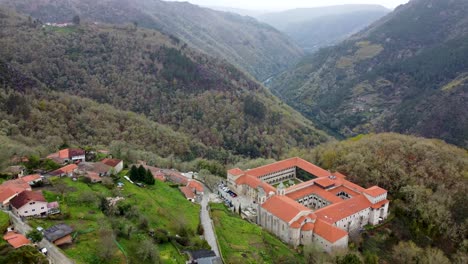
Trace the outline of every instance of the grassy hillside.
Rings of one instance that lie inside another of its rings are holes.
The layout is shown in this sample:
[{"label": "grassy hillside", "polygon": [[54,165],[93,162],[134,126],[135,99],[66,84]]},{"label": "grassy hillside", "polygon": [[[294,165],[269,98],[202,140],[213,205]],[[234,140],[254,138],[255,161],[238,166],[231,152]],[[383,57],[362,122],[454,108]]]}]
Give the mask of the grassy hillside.
[{"label": "grassy hillside", "polygon": [[[108,141],[111,134],[123,140],[132,139],[142,145],[162,139],[160,143],[153,144],[152,148],[163,155],[192,152],[192,158],[197,156],[227,161],[229,152],[236,155],[276,157],[292,146],[309,147],[329,139],[324,133],[315,129],[311,123],[273,96],[265,89],[231,65],[190,49],[182,42],[153,30],[139,29],[129,26],[124,27],[88,24],[62,28],[42,25],[37,21],[2,11],[0,18],[2,24],[0,44],[4,48],[0,50],[1,59],[0,63],[1,79],[7,89],[1,94],[5,103],[2,109],[9,117],[4,117],[11,124],[22,119],[19,124],[31,129],[17,133],[42,138],[40,134],[64,135],[62,140],[70,139],[87,144],[105,136]],[[136,112],[145,115],[138,117],[128,112],[109,113],[115,110],[107,106],[103,108],[109,121],[108,125],[118,129],[106,130],[97,117],[101,115],[96,104],[73,97],[66,99],[63,94],[50,93],[49,90],[92,99],[100,103],[107,103],[120,110]],[[155,122],[167,125],[178,133],[171,132],[164,128],[150,136],[148,130],[140,128],[149,118],[152,122],[143,126],[155,126]],[[48,119],[38,123],[33,119],[35,112],[42,116],[55,115],[60,122],[53,123]],[[125,119],[138,119],[140,129],[130,124],[125,124]],[[63,127],[65,122],[69,130],[61,129],[51,133],[44,129],[46,125],[48,129]],[[96,114],[79,114],[89,105]],[[163,138],[181,139],[181,147]],[[215,152],[204,152],[202,145],[209,146]],[[39,109],[31,114],[31,108]],[[63,100],[62,106],[55,103]],[[46,101],[41,103],[38,97]]]},{"label": "grassy hillside", "polygon": [[272,89],[290,104],[310,118],[322,124],[329,129],[345,136],[351,136],[361,133],[389,131],[439,138],[460,146],[467,146],[468,112],[464,110],[467,103],[467,87],[465,78],[468,68],[468,37],[466,29],[468,28],[467,3],[461,0],[447,1],[415,0],[399,8],[367,29],[336,46],[322,50],[306,59],[294,70],[284,73],[273,81]]},{"label": "grassy hillside", "polygon": [[361,30],[390,12],[389,10],[381,6],[375,5],[345,5],[339,6],[294,9],[276,13],[270,13],[259,16],[259,19],[277,28],[289,36],[305,50],[309,52],[314,52],[320,48],[334,44]]},{"label": "grassy hillside", "polygon": [[215,227],[216,234],[220,245],[220,249],[223,255],[224,260],[228,263],[301,263],[302,257],[282,242],[277,238],[265,231],[260,227],[241,219],[237,214],[231,212],[222,204],[210,204],[211,213]]},{"label": "grassy hillside", "polygon": [[[188,239],[189,247],[202,248],[207,246],[195,234],[199,221],[199,207],[186,200],[177,188],[172,188],[164,183],[158,182],[153,186],[141,188],[124,181],[125,185],[122,190],[114,189],[109,189],[100,184],[89,185],[80,181],[74,182],[69,179],[53,181],[53,187],[47,187],[44,192],[47,199],[53,201],[58,199],[61,205],[62,217],[52,217],[48,219],[32,219],[27,222],[34,227],[41,226],[45,229],[58,223],[66,223],[73,227],[75,240],[71,246],[64,248],[65,254],[79,263],[123,263],[127,257],[129,263],[157,263],[157,259],[165,263],[184,263],[185,257],[179,254],[176,247],[177,243],[158,241],[148,235],[148,229],[156,230],[158,240],[161,235],[159,230],[169,231],[168,236],[172,237],[177,234]],[[113,213],[102,211],[102,197],[124,197],[124,201],[119,201]],[[148,240],[156,257],[153,259],[144,259],[145,253],[141,250]],[[117,242],[107,241],[108,237],[103,237],[103,234],[112,235]]]},{"label": "grassy hillside", "polygon": [[123,0],[100,0],[96,1],[82,0],[55,1],[49,0],[36,1],[32,0],[2,0],[0,3],[5,3],[12,7],[16,7],[18,11],[26,13],[45,22],[70,22],[75,15],[79,15],[82,20],[93,22],[97,21],[114,24],[129,24],[134,23],[141,27],[151,28],[173,35],[187,43],[192,47],[213,56],[224,59],[248,72],[259,80],[263,80],[270,76],[293,66],[302,57],[302,51],[284,35],[273,28],[248,17],[203,8],[184,2],[170,2],[155,0],[139,0],[135,1]]},{"label": "grassy hillside", "polygon": [[432,140],[396,134],[378,134],[376,135],[361,136],[340,142],[328,143],[317,147],[310,151],[291,152],[289,156],[299,155],[323,168],[344,173],[352,181],[364,186],[369,187],[376,184],[389,190],[390,208],[393,219],[374,236],[372,232],[368,233],[372,238],[366,237],[362,242],[362,249],[374,251],[380,258],[401,263],[394,251],[399,242],[411,240],[421,248],[436,247],[444,251],[446,255],[450,256],[453,263],[463,263],[467,256],[466,247],[467,226],[468,222],[466,199],[466,193],[468,189],[468,155],[467,151],[445,143],[439,140]]}]

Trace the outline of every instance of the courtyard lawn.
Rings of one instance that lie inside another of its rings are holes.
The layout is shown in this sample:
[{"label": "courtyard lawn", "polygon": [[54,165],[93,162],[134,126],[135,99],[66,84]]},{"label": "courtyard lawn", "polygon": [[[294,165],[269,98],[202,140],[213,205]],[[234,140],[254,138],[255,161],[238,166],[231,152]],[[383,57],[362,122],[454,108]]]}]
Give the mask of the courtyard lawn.
[{"label": "courtyard lawn", "polygon": [[[151,263],[150,261],[142,262],[137,254],[141,239],[151,239],[147,233],[138,229],[139,217],[146,217],[150,229],[161,229],[169,231],[170,235],[175,235],[181,226],[195,232],[199,223],[199,206],[191,203],[184,198],[178,188],[174,188],[165,183],[157,181],[155,185],[142,188],[135,186],[121,177],[120,181],[125,184],[121,190],[116,189],[110,190],[101,184],[87,184],[80,180],[75,181],[66,178],[58,180],[65,184],[65,191],[56,189],[54,187],[46,188],[43,192],[48,201],[59,201],[62,215],[70,215],[63,220],[39,219],[31,219],[27,221],[34,228],[38,226],[48,228],[59,223],[66,223],[73,227],[75,231],[74,235],[75,239],[73,244],[63,249],[66,255],[73,259],[78,263],[101,263],[99,252],[103,246],[99,233],[102,228],[111,229],[112,223],[119,220],[134,226],[130,240],[119,236],[116,240],[128,257],[129,263]],[[111,197],[119,196],[124,197],[126,201],[138,208],[139,216],[132,220],[116,216],[106,216],[100,209],[98,196]],[[176,247],[170,243],[156,245],[163,263],[185,263],[186,255],[180,255]],[[117,248],[112,259],[108,259],[107,263],[126,263],[124,252]]]},{"label": "courtyard lawn", "polygon": [[236,214],[231,212],[222,204],[215,204],[210,204],[211,209],[211,213],[215,227],[215,231],[217,236],[224,259],[228,263],[290,263],[303,262],[303,257],[288,246],[283,243],[277,238],[256,225],[248,222],[242,219]]}]

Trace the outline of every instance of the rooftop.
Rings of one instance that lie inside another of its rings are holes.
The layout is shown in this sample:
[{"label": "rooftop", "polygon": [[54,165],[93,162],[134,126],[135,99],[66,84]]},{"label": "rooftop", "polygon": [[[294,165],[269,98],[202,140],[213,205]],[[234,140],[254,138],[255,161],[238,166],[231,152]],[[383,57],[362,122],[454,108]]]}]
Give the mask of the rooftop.
[{"label": "rooftop", "polygon": [[50,228],[45,230],[44,233],[45,238],[50,241],[53,242],[72,233],[73,232],[73,228],[67,225],[62,223],[54,226]]},{"label": "rooftop", "polygon": [[357,196],[347,200],[342,200],[342,202],[334,204],[327,206],[315,211],[315,214],[321,219],[331,224],[332,224],[342,219],[352,215],[367,208],[371,207],[371,203],[366,197],[362,195]]},{"label": "rooftop", "polygon": [[31,244],[30,240],[27,239],[24,235],[16,233],[17,232],[7,232],[3,237],[3,239],[7,241],[10,245],[16,249],[25,245]]},{"label": "rooftop", "polygon": [[31,174],[33,175],[29,175],[19,178],[22,180],[27,183],[36,181],[42,179],[41,176],[42,175],[36,174]]},{"label": "rooftop", "polygon": [[198,192],[203,192],[204,190],[203,185],[199,182],[195,180],[189,180],[187,187],[191,188],[189,189],[194,189]]},{"label": "rooftop", "polygon": [[347,232],[336,227],[320,219],[317,219],[315,223],[314,233],[325,239],[330,242],[333,243],[344,237],[348,235],[348,233]]},{"label": "rooftop", "polygon": [[25,205],[26,204],[32,201],[39,202],[47,202],[42,194],[42,192],[24,191],[23,191],[11,200],[10,203],[14,208],[18,209]]},{"label": "rooftop", "polygon": [[195,196],[191,189],[186,186],[182,187],[179,187],[179,188],[188,200],[189,199],[194,199],[195,197]]},{"label": "rooftop", "polygon": [[116,167],[118,164],[122,162],[122,160],[118,159],[110,159],[106,158],[102,160],[101,163],[105,164],[112,167]]},{"label": "rooftop", "polygon": [[56,175],[67,174],[72,172],[78,168],[79,167],[75,164],[70,164],[63,167],[51,172],[50,174],[52,175]]},{"label": "rooftop", "polygon": [[369,188],[365,190],[364,189],[364,193],[368,194],[369,196],[376,197],[384,194],[388,192],[384,189],[377,186],[374,186]]},{"label": "rooftop", "polygon": [[266,202],[260,205],[265,209],[282,220],[288,223],[296,216],[303,211],[308,211],[312,212],[310,209],[302,205],[288,197],[284,196],[275,195],[267,200]]},{"label": "rooftop", "polygon": [[260,177],[270,173],[276,172],[290,168],[298,167],[306,171],[315,176],[320,177],[325,177],[330,175],[330,172],[325,170],[302,159],[295,157],[270,164],[246,171],[246,173],[252,176],[256,177]]}]

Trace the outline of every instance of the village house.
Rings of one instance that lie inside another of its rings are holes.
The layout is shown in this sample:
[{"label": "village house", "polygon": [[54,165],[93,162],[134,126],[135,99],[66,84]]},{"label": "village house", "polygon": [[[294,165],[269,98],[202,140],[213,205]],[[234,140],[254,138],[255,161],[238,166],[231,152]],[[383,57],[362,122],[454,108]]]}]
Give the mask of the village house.
[{"label": "village house", "polygon": [[73,241],[73,239],[71,235],[73,232],[73,228],[67,225],[62,223],[54,226],[45,230],[44,231],[44,237],[48,240],[53,243],[57,246],[59,246],[67,244],[71,244]]},{"label": "village house", "polygon": [[186,198],[188,200],[192,202],[195,202],[197,196],[200,196],[204,194],[204,190],[203,185],[199,182],[198,181],[189,179],[186,186],[179,187],[179,188]]},{"label": "village house", "polygon": [[91,172],[95,173],[96,174],[100,177],[110,176],[112,172],[113,168],[112,167],[100,162],[83,162],[79,164],[78,163],[77,173],[81,175],[86,175],[86,173]]},{"label": "village house", "polygon": [[111,159],[105,158],[107,159],[104,159],[100,162],[106,165],[111,167],[113,170],[113,174],[117,174],[123,170],[123,160],[115,159]]},{"label": "village house", "polygon": [[67,148],[51,154],[47,156],[47,158],[52,160],[57,163],[62,164],[70,162],[76,163],[77,162],[84,162],[85,160],[85,151],[81,149],[73,149]]},{"label": "village house", "polygon": [[73,177],[75,173],[77,173],[78,166],[75,164],[70,164],[63,167],[53,171],[49,173],[52,176],[64,177],[65,176],[69,177]]},{"label": "village house", "polygon": [[183,187],[179,187],[179,188],[186,198],[188,200],[192,202],[195,202],[195,199],[196,197],[194,193],[190,188],[186,186],[181,186]]},{"label": "village house", "polygon": [[[258,206],[257,212],[257,224],[273,233],[285,242],[294,246],[316,244],[328,252],[341,248],[347,248],[349,236],[357,233],[366,225],[375,225],[387,218],[389,202],[387,198],[387,191],[377,186],[366,189],[347,180],[345,176],[338,172],[332,173],[299,158],[293,158],[245,171],[236,168],[228,171],[228,186],[239,194],[245,196]],[[284,182],[297,181],[293,186],[285,187]],[[297,178],[305,175],[309,180],[303,181]]]},{"label": "village house", "polygon": [[16,249],[26,245],[31,245],[31,241],[25,237],[25,236],[14,231],[8,231],[3,237],[3,239],[9,243],[12,247]]},{"label": "village house", "polygon": [[25,167],[21,165],[16,165],[14,166],[10,166],[5,170],[1,173],[5,174],[10,175],[14,178],[20,177],[24,176],[25,171]]},{"label": "village house", "polygon": [[21,177],[20,179],[26,183],[27,183],[32,186],[33,186],[43,181],[41,175],[37,174],[31,174],[33,175],[29,175]]},{"label": "village house", "polygon": [[16,179],[14,180],[10,180],[5,182],[1,185],[0,186],[0,204],[2,209],[6,209],[9,208],[10,203],[11,199],[12,199],[24,191],[31,191],[32,189],[30,185],[21,179]]},{"label": "village house", "polygon": [[11,200],[10,203],[13,213],[20,217],[28,217],[32,216],[36,217],[41,216],[46,216],[48,213],[48,204],[41,192],[23,191]]}]

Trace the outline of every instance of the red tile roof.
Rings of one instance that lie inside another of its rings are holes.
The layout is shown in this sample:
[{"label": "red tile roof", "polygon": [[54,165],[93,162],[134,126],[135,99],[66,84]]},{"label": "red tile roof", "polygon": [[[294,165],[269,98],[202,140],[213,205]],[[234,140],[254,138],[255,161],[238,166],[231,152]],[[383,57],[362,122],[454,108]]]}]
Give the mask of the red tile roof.
[{"label": "red tile roof", "polygon": [[343,185],[331,189],[327,191],[331,193],[334,195],[336,195],[341,192],[344,192],[348,194],[353,197],[356,196],[360,195],[361,194]]},{"label": "red tile roof", "polygon": [[244,171],[242,171],[242,170],[238,168],[236,168],[228,170],[228,174],[235,175],[233,176],[238,176],[244,173]]},{"label": "red tile roof", "polygon": [[87,172],[87,177],[93,182],[101,182],[102,180],[102,179],[99,175],[98,173],[90,171]]},{"label": "red tile roof", "polygon": [[298,167],[318,177],[325,177],[330,175],[331,173],[325,170],[302,159],[295,157],[296,158],[291,158],[267,165],[246,171],[246,173],[255,177],[260,177],[265,175],[271,173],[287,169],[289,168]]},{"label": "red tile roof", "polygon": [[1,204],[8,202],[12,197],[17,195],[18,193],[12,189],[7,187],[3,187],[5,188],[0,188],[0,203],[3,203]]},{"label": "red tile roof", "polygon": [[67,174],[72,172],[78,168],[79,167],[75,164],[70,164],[51,172],[50,174],[55,175]]},{"label": "red tile roof", "polygon": [[365,190],[364,189],[364,194],[365,193],[373,197],[376,197],[381,195],[387,193],[387,190],[384,189],[377,186],[374,186],[369,188]]},{"label": "red tile roof", "polygon": [[328,188],[334,185],[335,185],[335,181],[334,181],[331,179],[327,177],[324,177],[314,180],[314,182],[324,188]]},{"label": "red tile roof", "polygon": [[34,175],[29,175],[19,178],[22,180],[27,183],[35,181],[42,179],[41,176],[42,175],[36,174],[32,174]]},{"label": "red tile roof", "polygon": [[311,186],[297,190],[297,191],[290,192],[285,195],[291,198],[291,199],[298,200],[306,196],[313,194],[315,194],[328,201],[332,203],[335,203],[343,201],[342,199],[331,193],[316,185],[311,185]]},{"label": "red tile roof", "polygon": [[185,186],[183,187],[179,187],[179,188],[188,200],[189,199],[194,199],[195,197],[195,196],[191,189]]},{"label": "red tile roof", "polygon": [[187,187],[188,187],[193,190],[194,189],[198,192],[200,193],[204,191],[203,185],[199,182],[195,180],[189,180]]},{"label": "red tile roof", "polygon": [[370,201],[363,195],[360,195],[347,200],[343,200],[342,202],[330,205],[315,211],[315,214],[321,219],[327,222],[332,224],[342,219],[352,215],[358,212],[370,207],[371,205]]},{"label": "red tile roof", "polygon": [[344,237],[345,237],[349,234],[347,232],[336,227],[320,219],[317,219],[315,223],[314,232],[317,235],[332,243],[333,243]]},{"label": "red tile roof", "polygon": [[112,167],[116,167],[121,161],[122,163],[122,160],[116,159],[110,159],[106,158],[101,161],[101,162],[107,165]]},{"label": "red tile roof", "polygon": [[17,196],[12,199],[11,199],[10,203],[14,208],[18,209],[20,208],[31,201],[42,202],[47,202],[42,194],[42,192],[24,191]]},{"label": "red tile roof", "polygon": [[301,229],[301,230],[305,231],[309,231],[314,230],[314,224],[312,223],[307,223],[303,225]]},{"label": "red tile roof", "polygon": [[302,211],[311,211],[310,209],[300,204],[288,197],[284,196],[275,195],[267,200],[266,202],[261,205],[263,208],[274,215],[287,223],[288,223],[296,216]]},{"label": "red tile roof", "polygon": [[22,180],[20,179],[16,179],[14,180],[10,180],[6,181],[1,185],[0,186],[0,190],[4,188],[9,188],[14,191],[18,193],[22,192],[26,190],[32,190],[30,185]]},{"label": "red tile roof", "polygon": [[382,207],[386,204],[389,203],[389,200],[386,199],[384,200],[372,205],[371,207],[374,209],[378,209]]},{"label": "red tile roof", "polygon": [[17,232],[7,232],[3,237],[4,241],[5,240],[12,246],[16,249],[22,246],[31,244],[31,243],[24,235],[16,233]]},{"label": "red tile roof", "polygon": [[262,187],[266,193],[267,195],[271,192],[276,192],[276,189],[270,185],[264,182],[263,182],[259,179],[250,175],[243,175],[236,179],[235,183],[238,185],[247,185],[255,189],[259,187]]}]

